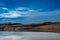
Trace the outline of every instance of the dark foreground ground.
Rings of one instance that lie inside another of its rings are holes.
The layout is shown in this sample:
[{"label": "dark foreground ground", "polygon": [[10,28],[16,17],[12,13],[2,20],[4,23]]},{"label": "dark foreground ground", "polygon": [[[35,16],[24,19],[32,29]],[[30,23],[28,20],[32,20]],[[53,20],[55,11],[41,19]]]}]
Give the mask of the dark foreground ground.
[{"label": "dark foreground ground", "polygon": [[28,32],[26,31],[31,32],[60,32],[60,22],[49,23],[45,22],[47,23],[37,24],[29,24],[23,25],[11,24],[0,24],[0,31],[14,31],[19,32],[17,31],[21,32],[20,31],[24,32]]}]

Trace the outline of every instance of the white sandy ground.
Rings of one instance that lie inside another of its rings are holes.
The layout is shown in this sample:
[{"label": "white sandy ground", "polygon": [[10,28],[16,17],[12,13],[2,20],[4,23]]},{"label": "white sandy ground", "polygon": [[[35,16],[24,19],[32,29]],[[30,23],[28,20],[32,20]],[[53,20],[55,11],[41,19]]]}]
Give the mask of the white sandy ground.
[{"label": "white sandy ground", "polygon": [[[0,36],[0,40],[60,40],[60,33],[55,33],[43,32],[21,32],[25,34],[23,35],[10,35]],[[19,33],[19,32],[18,31],[18,33]]]}]

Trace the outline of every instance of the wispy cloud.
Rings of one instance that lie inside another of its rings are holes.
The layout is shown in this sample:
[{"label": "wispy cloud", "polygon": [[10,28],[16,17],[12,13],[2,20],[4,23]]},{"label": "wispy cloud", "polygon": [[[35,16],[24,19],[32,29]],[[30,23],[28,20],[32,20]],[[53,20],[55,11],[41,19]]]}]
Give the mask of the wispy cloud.
[{"label": "wispy cloud", "polygon": [[9,8],[2,8],[3,10],[7,10],[8,12],[9,13],[4,13],[0,14],[0,17],[3,17],[12,18],[22,17],[25,16],[23,17],[27,16],[31,18],[32,16],[32,18],[37,16],[41,17],[46,16],[59,15],[60,13],[60,11],[58,10],[51,11],[45,12],[41,12],[38,10],[29,9],[29,8],[20,7],[18,8],[14,8],[16,9],[11,11],[9,10],[7,9]]},{"label": "wispy cloud", "polygon": [[2,8],[3,10],[7,10],[9,12],[7,13],[2,13],[1,12],[0,17],[11,18],[16,18],[21,17],[25,16],[23,17],[30,15],[31,13],[31,12],[35,11],[27,8],[16,8],[16,9],[11,11],[9,10],[7,9],[9,8]]},{"label": "wispy cloud", "polygon": [[[60,10],[58,9],[51,11],[42,11],[31,9],[23,7],[19,7],[12,10],[7,9],[9,8],[2,8],[3,10],[7,10],[9,12],[5,13],[5,12],[0,14],[0,18],[10,18],[10,19],[4,19],[9,21],[10,21],[10,20],[14,22],[18,21],[19,23],[20,21],[22,22],[23,23],[31,23],[29,22],[34,23],[42,22],[51,21],[59,21],[60,20],[59,18],[60,16]],[[22,19],[23,20],[22,21],[21,20],[21,19],[17,19],[15,21],[11,19],[11,18],[20,18],[21,17],[25,19]],[[59,20],[57,20],[58,18]],[[44,8],[44,10],[45,10],[45,9]]]},{"label": "wispy cloud", "polygon": [[38,23],[52,21],[50,22],[55,22],[59,21],[60,15],[59,17],[60,13],[60,10],[49,11],[45,12],[46,11],[42,12],[41,12],[37,10],[31,10],[33,11],[28,11],[26,15],[29,15],[25,18],[24,23]]},{"label": "wispy cloud", "polygon": [[24,7],[19,7],[15,9],[18,10],[24,10],[22,11],[27,10],[29,9]]},{"label": "wispy cloud", "polygon": [[8,8],[2,7],[1,8],[1,9],[9,11],[8,10]]},{"label": "wispy cloud", "polygon": [[19,12],[15,11],[9,11],[8,13],[4,13],[0,14],[0,17],[10,18],[14,18],[21,17],[23,15]]}]

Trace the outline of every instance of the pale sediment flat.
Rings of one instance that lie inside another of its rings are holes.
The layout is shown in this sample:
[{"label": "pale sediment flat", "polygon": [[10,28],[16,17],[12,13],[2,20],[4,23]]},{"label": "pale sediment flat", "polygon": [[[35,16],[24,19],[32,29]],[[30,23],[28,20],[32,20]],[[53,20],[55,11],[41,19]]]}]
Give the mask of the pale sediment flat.
[{"label": "pale sediment flat", "polygon": [[46,32],[0,32],[0,40],[60,40],[60,33],[56,33]]}]

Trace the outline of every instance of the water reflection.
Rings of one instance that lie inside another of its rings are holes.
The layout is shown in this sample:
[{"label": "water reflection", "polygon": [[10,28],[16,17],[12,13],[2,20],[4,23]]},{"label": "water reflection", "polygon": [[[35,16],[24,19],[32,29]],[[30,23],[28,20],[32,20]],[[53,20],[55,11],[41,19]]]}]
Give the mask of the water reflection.
[{"label": "water reflection", "polygon": [[60,40],[60,33],[55,33],[43,32],[0,32],[0,40]]}]

